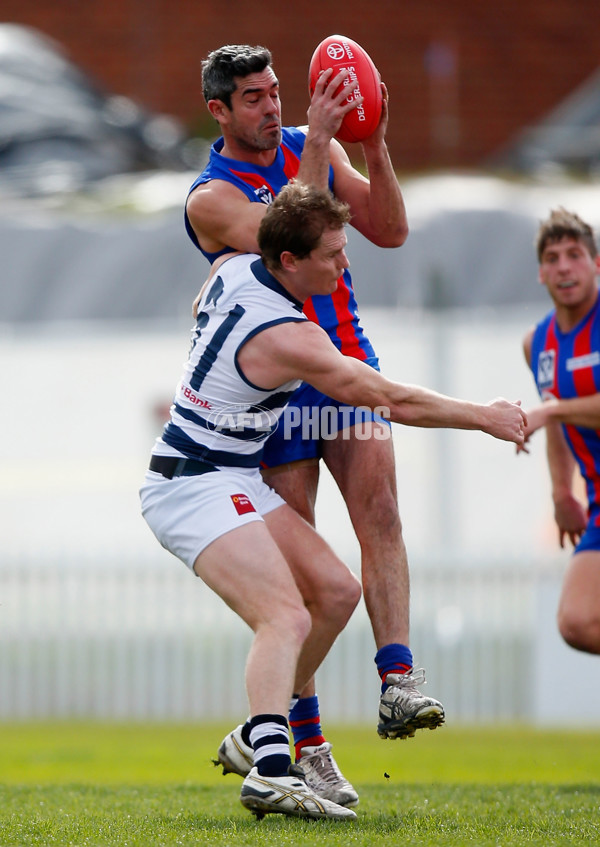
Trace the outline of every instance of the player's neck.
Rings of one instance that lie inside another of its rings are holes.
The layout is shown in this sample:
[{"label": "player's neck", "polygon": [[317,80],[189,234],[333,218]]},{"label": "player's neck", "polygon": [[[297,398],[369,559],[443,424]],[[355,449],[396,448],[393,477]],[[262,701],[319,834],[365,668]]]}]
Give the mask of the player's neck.
[{"label": "player's neck", "polygon": [[565,306],[559,304],[555,306],[556,319],[559,329],[564,333],[571,331],[589,314],[596,304],[598,297],[598,289],[595,288],[593,295],[575,306]]},{"label": "player's neck", "polygon": [[232,140],[226,140],[220,154],[227,158],[237,161],[244,162],[262,167],[269,167],[275,160],[278,148],[263,150],[254,150],[239,144]]},{"label": "player's neck", "polygon": [[306,293],[299,289],[296,285],[293,275],[290,276],[283,271],[279,271],[270,269],[269,272],[286,291],[290,295],[296,300],[301,303],[305,302],[307,298]]}]

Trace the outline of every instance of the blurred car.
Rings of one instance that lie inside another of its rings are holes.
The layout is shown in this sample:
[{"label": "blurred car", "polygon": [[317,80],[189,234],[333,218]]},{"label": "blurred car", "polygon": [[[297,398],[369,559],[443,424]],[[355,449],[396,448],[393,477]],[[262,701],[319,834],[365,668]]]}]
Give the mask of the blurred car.
[{"label": "blurred car", "polygon": [[129,98],[106,93],[97,84],[70,61],[58,44],[38,31],[24,26],[0,23],[0,190],[3,194],[27,196],[78,190],[90,182],[109,176],[157,169],[184,170],[195,164],[189,160],[190,141],[183,127],[173,117],[150,113]]}]

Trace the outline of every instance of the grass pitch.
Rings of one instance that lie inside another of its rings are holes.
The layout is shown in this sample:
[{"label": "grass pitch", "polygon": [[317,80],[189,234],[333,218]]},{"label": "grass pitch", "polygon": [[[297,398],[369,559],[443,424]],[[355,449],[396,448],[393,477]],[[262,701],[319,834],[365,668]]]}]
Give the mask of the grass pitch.
[{"label": "grass pitch", "polygon": [[116,845],[127,847],[158,845],[256,845],[260,847],[319,845],[460,845],[578,845],[600,843],[600,731],[545,731],[514,727],[424,730],[406,742],[380,741],[372,727],[326,727],[339,765],[361,794],[356,823],[315,822],[270,815],[258,823],[239,803],[240,778],[223,775],[210,761],[229,725],[109,725],[62,723],[0,725],[0,845]]}]

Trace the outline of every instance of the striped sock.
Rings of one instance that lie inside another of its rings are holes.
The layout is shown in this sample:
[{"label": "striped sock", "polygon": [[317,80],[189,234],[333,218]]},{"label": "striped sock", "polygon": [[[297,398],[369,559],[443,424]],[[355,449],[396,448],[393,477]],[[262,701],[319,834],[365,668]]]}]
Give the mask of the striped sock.
[{"label": "striped sock", "polygon": [[326,742],[321,729],[318,696],[313,696],[299,699],[289,714],[289,720],[293,735],[296,761],[301,758],[301,748],[308,746],[318,746]]},{"label": "striped sock", "polygon": [[384,646],[377,651],[375,658],[375,662],[382,682],[381,690],[382,694],[389,687],[386,683],[387,674],[404,674],[411,671],[413,666],[413,658],[411,650],[406,646],[402,644],[393,643]]},{"label": "striped sock", "polygon": [[252,717],[250,723],[250,741],[254,751],[254,764],[257,768],[259,774],[263,776],[287,776],[288,768],[291,763],[288,723],[283,715],[263,714]]},{"label": "striped sock", "polygon": [[250,739],[251,719],[249,716],[242,727],[241,733],[242,739],[247,746],[252,746]]}]

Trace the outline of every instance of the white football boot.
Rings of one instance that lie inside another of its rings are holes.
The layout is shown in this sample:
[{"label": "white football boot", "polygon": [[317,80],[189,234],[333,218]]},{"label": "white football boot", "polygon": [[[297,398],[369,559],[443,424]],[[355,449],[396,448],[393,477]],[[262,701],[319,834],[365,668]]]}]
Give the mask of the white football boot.
[{"label": "white football boot", "polygon": [[247,776],[253,766],[253,751],[252,747],[246,744],[242,737],[242,731],[243,725],[239,725],[224,738],[218,750],[218,759],[214,761],[215,766],[222,765],[223,769],[223,775],[230,773],[234,773],[243,777]]},{"label": "white football boot", "polygon": [[331,745],[328,741],[318,746],[310,746],[301,748],[301,756],[296,765],[302,768],[308,787],[321,797],[345,807],[353,807],[357,805],[359,800],[358,794],[349,781],[345,779],[331,753]]},{"label": "white football boot", "polygon": [[[301,758],[297,764],[302,768],[307,786],[319,796],[343,806],[352,807],[358,805],[358,794],[341,773],[331,753],[331,744],[327,743],[316,747],[306,747],[301,750]],[[243,777],[247,776],[253,766],[253,749],[243,741],[241,724],[224,738],[218,750],[217,760],[213,760],[216,766],[222,765],[224,775],[234,773]]]},{"label": "white football boot", "polygon": [[417,690],[417,686],[425,683],[425,673],[422,668],[405,674],[388,674],[386,681],[389,686],[380,699],[378,733],[381,737],[391,739],[412,737],[418,729],[428,728],[432,730],[443,724],[445,719],[444,706],[435,699],[424,696]]},{"label": "white football boot", "polygon": [[241,803],[259,819],[270,813],[278,813],[296,817],[315,819],[356,820],[356,812],[320,797],[307,786],[302,770],[296,765],[291,765],[286,777],[263,777],[254,766],[243,782],[240,798]]}]

